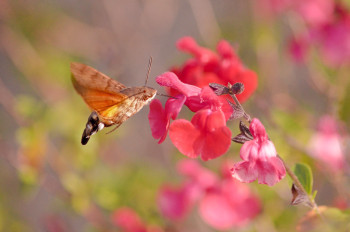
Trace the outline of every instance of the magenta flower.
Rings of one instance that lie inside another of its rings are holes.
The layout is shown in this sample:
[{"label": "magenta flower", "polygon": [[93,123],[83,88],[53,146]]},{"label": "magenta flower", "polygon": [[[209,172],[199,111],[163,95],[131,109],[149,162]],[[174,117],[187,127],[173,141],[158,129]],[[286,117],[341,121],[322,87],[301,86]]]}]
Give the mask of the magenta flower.
[{"label": "magenta flower", "polygon": [[245,225],[250,221],[259,213],[261,208],[259,200],[256,196],[252,194],[248,186],[242,184],[236,181],[229,175],[225,172],[221,178],[216,175],[212,172],[199,165],[199,163],[193,160],[184,160],[178,164],[178,172],[186,177],[185,181],[181,184],[179,188],[173,188],[163,187],[160,192],[158,203],[164,203],[159,205],[160,210],[164,216],[172,220],[176,220],[184,218],[194,206],[197,202],[199,206],[199,214],[205,223],[218,230],[226,230],[235,227],[241,227]]},{"label": "magenta flower", "polygon": [[225,117],[222,111],[213,111],[209,109],[205,109],[197,112],[190,122],[184,119],[175,120],[170,126],[169,135],[173,143],[181,153],[191,158],[195,158],[199,156],[205,161],[219,157],[229,149],[231,142],[231,132],[226,125]]},{"label": "magenta flower", "polygon": [[266,132],[264,127],[258,119],[254,118],[251,123],[249,129],[254,139],[250,141],[245,142],[242,147],[240,151],[240,156],[244,161],[236,163],[232,169],[232,176],[237,179],[243,182],[252,182],[258,179],[258,184],[266,184],[272,186],[281,180],[285,176],[286,172],[283,162],[277,157],[277,153],[273,143],[269,140]]},{"label": "magenta flower", "polygon": [[338,132],[337,128],[337,124],[335,120],[330,116],[323,116],[319,122],[318,131],[312,136],[309,147],[313,157],[320,160],[333,171],[340,171],[344,169],[345,165],[345,158],[343,150],[342,142],[342,138]]}]

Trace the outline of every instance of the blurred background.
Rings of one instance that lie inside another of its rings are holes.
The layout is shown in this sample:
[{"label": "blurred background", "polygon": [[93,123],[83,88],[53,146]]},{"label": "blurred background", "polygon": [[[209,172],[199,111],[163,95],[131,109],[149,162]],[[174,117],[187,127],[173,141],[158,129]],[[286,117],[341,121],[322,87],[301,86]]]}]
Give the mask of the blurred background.
[{"label": "blurred background", "polygon": [[[128,0],[75,1],[61,0],[1,0],[0,5],[0,206],[0,231],[119,231],[111,223],[110,216],[114,210],[126,206],[134,209],[144,222],[175,231],[216,231],[204,225],[195,212],[179,226],[163,218],[156,206],[157,192],[162,183],[180,181],[175,169],[176,161],[184,157],[174,147],[168,138],[161,146],[152,137],[147,116],[149,109],[145,107],[121,126],[117,131],[107,135],[105,130],[93,136],[85,147],[80,144],[81,135],[90,112],[80,97],[73,89],[70,78],[70,62],[80,62],[90,65],[127,86],[142,86],[145,81],[149,56],[154,57],[148,85],[165,94],[155,81],[155,77],[175,66],[180,66],[189,56],[176,50],[176,41],[184,36],[191,36],[201,45],[215,50],[217,42],[224,39],[230,42],[246,66],[258,73],[259,87],[253,97],[244,104],[246,110],[262,121],[281,156],[292,165],[296,162],[303,161],[311,165],[315,178],[314,188],[318,190],[317,203],[332,205],[341,190],[337,191],[329,180],[333,177],[306,155],[307,143],[322,115],[331,114],[341,121],[341,134],[346,134],[349,126],[348,90],[348,64],[330,65],[321,59],[315,48],[307,60],[296,62],[291,58],[290,41],[298,31],[305,30],[303,22],[293,12],[276,14],[269,7],[275,1],[209,0]],[[299,220],[308,210],[305,206],[289,206],[291,198],[290,183],[286,179],[272,188],[254,183],[249,186],[261,197],[263,213],[241,231],[294,231]],[[203,164],[216,172],[224,160],[239,161],[239,145],[234,143],[227,155]],[[233,134],[239,134],[237,121],[229,124]]]}]

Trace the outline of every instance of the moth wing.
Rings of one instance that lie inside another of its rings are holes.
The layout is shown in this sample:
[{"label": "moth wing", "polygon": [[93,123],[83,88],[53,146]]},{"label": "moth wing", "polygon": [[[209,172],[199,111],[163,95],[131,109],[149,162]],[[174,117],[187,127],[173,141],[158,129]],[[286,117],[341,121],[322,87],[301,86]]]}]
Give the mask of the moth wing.
[{"label": "moth wing", "polygon": [[72,82],[76,90],[80,93],[81,89],[88,89],[97,90],[109,93],[115,93],[127,87],[124,85],[93,68],[87,65],[79,63],[71,63]]},{"label": "moth wing", "polygon": [[129,96],[119,93],[108,93],[97,90],[88,89],[84,88],[85,89],[81,88],[79,93],[88,106],[93,110],[97,112],[101,121],[109,125],[109,121],[113,120],[114,117],[118,110],[118,109],[128,97]]}]

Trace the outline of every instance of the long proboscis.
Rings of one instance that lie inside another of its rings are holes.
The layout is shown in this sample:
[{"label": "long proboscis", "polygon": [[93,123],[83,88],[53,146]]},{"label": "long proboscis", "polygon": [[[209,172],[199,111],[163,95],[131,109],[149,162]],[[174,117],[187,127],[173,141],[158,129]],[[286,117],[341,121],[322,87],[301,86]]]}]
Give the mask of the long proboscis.
[{"label": "long proboscis", "polygon": [[156,95],[170,98],[177,99],[179,98],[175,97],[163,94],[159,93],[156,93]]}]

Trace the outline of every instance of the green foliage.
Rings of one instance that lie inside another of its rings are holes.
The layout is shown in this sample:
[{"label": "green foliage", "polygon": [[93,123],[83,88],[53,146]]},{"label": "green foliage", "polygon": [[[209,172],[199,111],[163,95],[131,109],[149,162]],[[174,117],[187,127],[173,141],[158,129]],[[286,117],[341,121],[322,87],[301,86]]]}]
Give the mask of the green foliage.
[{"label": "green foliage", "polygon": [[312,172],[310,167],[306,164],[302,163],[297,163],[294,167],[294,172],[297,177],[307,193],[310,195],[312,194],[313,180]]}]

